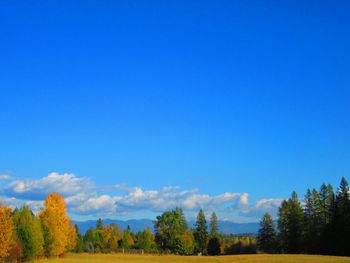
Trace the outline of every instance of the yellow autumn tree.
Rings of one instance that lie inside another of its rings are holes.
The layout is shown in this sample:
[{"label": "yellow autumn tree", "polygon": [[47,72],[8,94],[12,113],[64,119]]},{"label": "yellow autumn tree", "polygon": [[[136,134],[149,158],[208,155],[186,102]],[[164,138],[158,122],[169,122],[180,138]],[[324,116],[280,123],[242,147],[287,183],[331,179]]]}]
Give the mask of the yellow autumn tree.
[{"label": "yellow autumn tree", "polygon": [[65,202],[63,197],[57,193],[49,194],[44,202],[45,209],[41,210],[39,214],[39,217],[42,223],[43,228],[44,240],[44,248],[46,256],[56,256],[60,255],[64,253],[67,247],[68,243],[68,239],[70,231],[70,220],[67,215]]},{"label": "yellow autumn tree", "polygon": [[67,239],[67,243],[66,250],[70,251],[74,251],[76,249],[77,245],[77,240],[78,234],[76,229],[73,225],[69,225],[69,230]]},{"label": "yellow autumn tree", "polygon": [[103,252],[108,252],[117,251],[118,247],[118,241],[122,239],[123,235],[123,233],[116,225],[112,224],[110,225],[104,226],[100,231],[102,238],[102,242]]},{"label": "yellow autumn tree", "polygon": [[0,203],[0,259],[8,256],[10,251],[13,239],[13,228],[12,211],[10,208],[3,206]]}]

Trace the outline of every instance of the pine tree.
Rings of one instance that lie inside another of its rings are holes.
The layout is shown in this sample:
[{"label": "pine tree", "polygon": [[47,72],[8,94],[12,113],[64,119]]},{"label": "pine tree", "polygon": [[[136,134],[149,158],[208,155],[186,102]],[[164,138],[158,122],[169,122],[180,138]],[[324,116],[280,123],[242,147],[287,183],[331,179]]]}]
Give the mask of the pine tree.
[{"label": "pine tree", "polygon": [[322,241],[320,249],[320,253],[325,254],[332,254],[334,242],[333,241],[334,230],[333,229],[333,222],[335,210],[335,194],[332,185],[328,184],[329,185],[322,184],[319,192],[321,205],[321,221],[323,226],[322,237]]},{"label": "pine tree", "polygon": [[324,230],[324,226],[322,223],[322,206],[320,196],[316,189],[311,190],[309,188],[305,197],[304,220],[304,240],[305,248],[306,252],[315,254],[319,254],[321,252],[322,240],[322,234]]},{"label": "pine tree", "polygon": [[197,219],[195,226],[194,235],[194,236],[196,243],[196,248],[197,252],[204,254],[206,253],[206,250],[208,238],[207,225],[205,215],[202,209],[201,208],[198,214]]},{"label": "pine tree", "polygon": [[74,225],[74,226],[76,230],[75,230],[77,234],[77,241],[76,252],[79,253],[83,252],[84,250],[84,242],[82,234],[80,232],[77,224]]},{"label": "pine tree", "polygon": [[218,236],[218,220],[215,212],[212,212],[210,220],[210,231],[209,235],[212,239],[213,238]]},{"label": "pine tree", "polygon": [[99,218],[96,222],[95,234],[94,243],[94,248],[95,252],[102,252],[104,249],[103,244],[104,242],[102,233],[104,228],[104,226],[101,218]]},{"label": "pine tree", "polygon": [[260,223],[260,228],[258,232],[257,240],[259,249],[265,252],[272,253],[276,251],[277,247],[277,237],[275,225],[273,220],[270,214],[269,213],[265,213]]},{"label": "pine tree", "polygon": [[348,239],[350,235],[350,207],[349,188],[347,180],[343,177],[336,195],[335,204],[335,211],[332,224],[334,233],[334,245],[333,252],[338,255],[350,255],[350,247],[349,243],[350,243]]},{"label": "pine tree", "polygon": [[220,254],[221,250],[220,246],[220,242],[218,238],[217,237],[213,237],[209,239],[207,249],[208,254],[213,256],[218,255]]},{"label": "pine tree", "polygon": [[279,210],[279,217],[278,221],[279,235],[281,241],[281,245],[284,252],[293,254],[302,252],[302,244],[303,222],[303,211],[297,196],[296,192],[293,192],[291,198],[287,201],[283,201]]},{"label": "pine tree", "polygon": [[99,218],[96,223],[96,230],[102,230],[104,226],[101,218]]}]

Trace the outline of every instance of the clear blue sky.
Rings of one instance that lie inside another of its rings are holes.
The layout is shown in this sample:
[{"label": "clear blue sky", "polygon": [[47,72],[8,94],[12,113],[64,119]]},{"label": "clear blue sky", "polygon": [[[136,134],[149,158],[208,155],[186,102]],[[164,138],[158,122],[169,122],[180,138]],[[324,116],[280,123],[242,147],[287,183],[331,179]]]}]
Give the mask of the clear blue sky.
[{"label": "clear blue sky", "polygon": [[229,192],[247,192],[252,200],[288,197],[292,189],[303,195],[307,187],[317,187],[324,181],[338,186],[341,176],[350,176],[350,1],[82,1],[0,1],[0,172],[21,179],[39,179],[52,172],[73,173],[77,176],[90,178],[96,185],[104,186],[118,183],[150,189],[159,189],[164,186],[177,185],[184,189],[198,188],[201,192],[213,195]]}]

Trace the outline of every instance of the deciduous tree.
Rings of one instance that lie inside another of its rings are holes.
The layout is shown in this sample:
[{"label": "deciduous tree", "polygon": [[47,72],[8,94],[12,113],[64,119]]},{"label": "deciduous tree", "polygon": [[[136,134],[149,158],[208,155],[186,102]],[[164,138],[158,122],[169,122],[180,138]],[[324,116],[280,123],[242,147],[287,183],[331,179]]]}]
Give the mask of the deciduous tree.
[{"label": "deciduous tree", "polygon": [[13,222],[11,212],[13,211],[9,208],[4,206],[0,206],[0,259],[8,256],[12,244],[13,238]]},{"label": "deciduous tree", "polygon": [[15,233],[16,233],[16,240],[19,244],[21,248],[21,260],[25,261],[29,261],[33,260],[36,256],[41,256],[43,251],[43,234],[41,230],[40,224],[38,220],[31,211],[28,206],[23,206],[23,207],[15,211],[13,216]]},{"label": "deciduous tree", "polygon": [[45,254],[48,256],[56,256],[60,255],[64,253],[67,247],[70,228],[70,220],[66,212],[66,206],[63,198],[57,193],[49,194],[44,202],[45,209],[41,210],[39,214],[43,227],[44,236],[45,244]]}]

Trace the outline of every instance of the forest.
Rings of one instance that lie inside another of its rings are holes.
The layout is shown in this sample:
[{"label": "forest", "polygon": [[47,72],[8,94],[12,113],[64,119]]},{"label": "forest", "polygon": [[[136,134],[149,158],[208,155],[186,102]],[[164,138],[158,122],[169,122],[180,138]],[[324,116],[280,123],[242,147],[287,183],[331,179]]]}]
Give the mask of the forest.
[{"label": "forest", "polygon": [[68,252],[73,253],[119,253],[197,255],[218,255],[268,253],[337,255],[350,256],[350,243],[346,241],[350,235],[350,208],[349,187],[347,181],[344,176],[336,192],[331,185],[322,184],[319,189],[308,189],[304,197],[300,200],[294,191],[290,198],[282,202],[279,208],[277,218],[267,213],[262,217],[258,234],[254,235],[249,234],[240,236],[221,234],[218,225],[217,215],[212,211],[208,222],[202,208],[198,213],[195,225],[190,227],[181,208],[177,207],[170,211],[165,211],[154,220],[154,232],[149,227],[139,232],[133,232],[130,227],[122,231],[116,224],[104,225],[102,219],[98,219],[95,227],[91,228],[85,233],[81,233],[76,225],[72,224],[67,214],[67,210],[64,198],[57,193],[49,194],[44,202],[44,207],[36,216],[27,205],[13,210],[0,202],[0,259],[8,262],[29,261],[39,258],[47,258],[61,256]]}]

